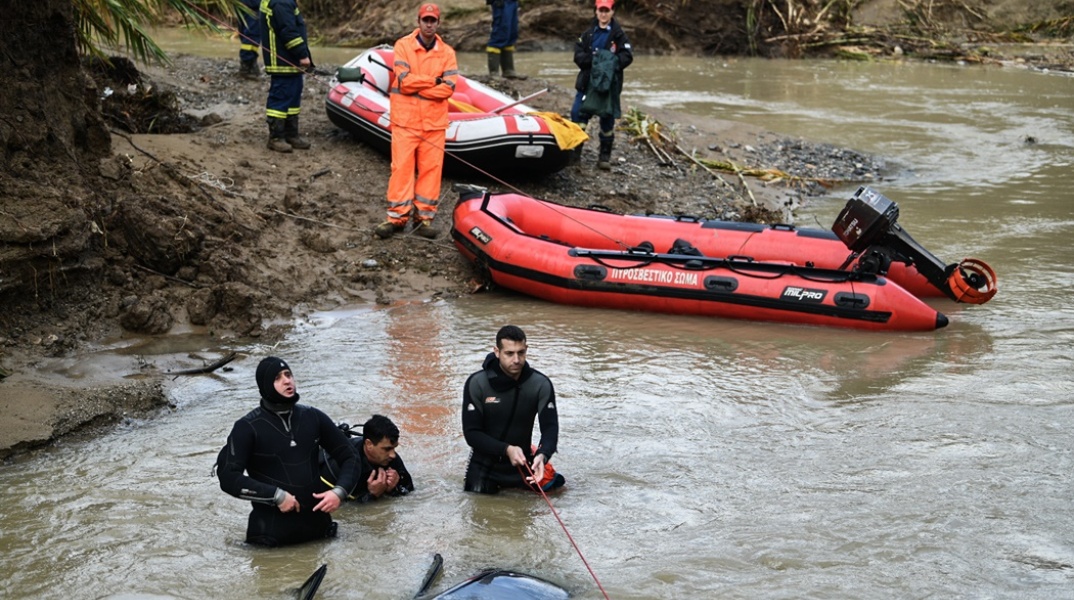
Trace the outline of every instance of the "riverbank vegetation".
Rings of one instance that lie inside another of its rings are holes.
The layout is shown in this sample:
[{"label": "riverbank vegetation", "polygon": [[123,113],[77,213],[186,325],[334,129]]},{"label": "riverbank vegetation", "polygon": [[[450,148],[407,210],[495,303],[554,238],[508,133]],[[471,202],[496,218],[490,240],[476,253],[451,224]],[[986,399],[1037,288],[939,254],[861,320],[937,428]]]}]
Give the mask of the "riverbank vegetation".
[{"label": "riverbank vegetation", "polygon": [[[973,63],[1021,60],[1045,68],[1070,71],[1074,56],[1070,41],[1074,33],[1074,2],[1036,3],[1025,0],[988,0],[971,4],[960,0],[688,0],[670,3],[659,0],[619,0],[616,16],[628,31],[638,52],[657,54],[742,55],[788,58],[825,57],[855,60],[902,58]],[[219,30],[228,28],[233,19],[236,0],[73,0],[79,52],[104,56],[101,48],[123,47],[140,62],[168,58],[145,32],[145,26],[167,23]],[[307,0],[301,3],[315,43],[361,48],[392,42],[414,25],[410,14],[395,1]],[[527,0],[521,15],[520,50],[568,50],[588,12],[572,0]],[[461,51],[482,51],[491,19],[483,0],[444,0],[443,34]]]},{"label": "riverbank vegetation", "polygon": [[145,30],[147,26],[178,20],[200,27],[215,29],[220,21],[218,15],[231,15],[233,10],[244,10],[239,3],[229,0],[70,0],[76,26],[74,30],[76,48],[81,55],[88,55],[103,59],[108,57],[110,49],[122,47],[134,58],[142,62],[167,60],[166,54]]},{"label": "riverbank vegetation", "polygon": [[[637,52],[654,54],[741,55],[790,58],[819,57],[864,59],[899,58],[975,62],[1004,60],[1004,46],[1019,45],[1017,52],[1031,62],[1038,58],[1055,68],[1069,62],[1074,2],[1041,3],[1028,0],[985,0],[971,4],[960,0],[687,0],[672,2],[659,0],[620,0],[616,5],[616,17],[626,29]],[[308,0],[308,18],[326,44],[361,47],[390,42],[413,27],[413,17],[395,1],[373,0],[356,5],[348,0]],[[572,0],[527,0],[522,6],[519,50],[570,50],[578,32],[591,15],[589,7]],[[483,51],[491,18],[482,0],[445,1],[444,34],[461,51]]]},{"label": "riverbank vegetation", "polygon": [[[786,33],[766,38],[765,42],[782,44],[786,55],[792,57],[826,55],[844,59],[865,60],[888,57],[976,63],[999,62],[1006,58],[1001,46],[1019,45],[1023,54],[1035,46],[1046,52],[1054,51],[1056,42],[1068,39],[1074,32],[1074,16],[1039,18],[1049,12],[1035,13],[1037,20],[1026,22],[996,22],[982,9],[976,9],[963,2],[935,2],[928,0],[899,1],[898,18],[890,18],[879,24],[859,24],[850,19],[839,18],[825,21],[828,16],[821,10],[813,19],[789,8],[788,14],[800,16],[800,21],[789,23],[777,12]],[[1064,68],[1061,59],[1047,66]]]}]

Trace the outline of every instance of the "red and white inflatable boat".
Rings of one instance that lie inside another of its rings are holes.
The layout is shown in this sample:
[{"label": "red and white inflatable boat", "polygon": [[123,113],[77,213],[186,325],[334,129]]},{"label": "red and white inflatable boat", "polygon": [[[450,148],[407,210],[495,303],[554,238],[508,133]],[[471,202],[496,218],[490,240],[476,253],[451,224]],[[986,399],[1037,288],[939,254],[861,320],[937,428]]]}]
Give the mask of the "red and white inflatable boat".
[{"label": "red and white inflatable boat", "polygon": [[[466,172],[506,179],[535,178],[559,171],[567,165],[571,151],[561,149],[547,120],[525,104],[478,82],[459,75],[454,95],[449,101],[449,126],[446,132],[445,170],[453,173]],[[389,91],[394,79],[392,46],[383,45],[365,51],[338,70],[325,102],[327,114],[332,123],[381,152],[390,155],[391,130]]]},{"label": "red and white inflatable boat", "polygon": [[[875,245],[864,251],[852,251],[842,237],[819,230],[688,218],[618,215],[602,210],[575,208],[511,193],[488,194],[479,188],[464,188],[455,209],[452,236],[457,248],[495,285],[547,300],[566,304],[877,330],[934,330],[948,325],[948,318],[918,298],[908,287],[929,295],[944,295],[963,302],[982,303],[995,294],[995,276],[985,264],[969,259],[959,265],[943,266],[938,288],[933,267],[921,256],[914,256],[922,271],[903,265],[897,269],[890,258],[901,258],[904,248],[893,242],[886,262]],[[865,187],[853,197],[835,225],[856,227],[871,218],[878,228],[871,232],[859,228],[857,234],[884,240],[894,221],[878,221],[861,199],[873,192]],[[889,261],[887,272],[878,272],[873,267]]]}]

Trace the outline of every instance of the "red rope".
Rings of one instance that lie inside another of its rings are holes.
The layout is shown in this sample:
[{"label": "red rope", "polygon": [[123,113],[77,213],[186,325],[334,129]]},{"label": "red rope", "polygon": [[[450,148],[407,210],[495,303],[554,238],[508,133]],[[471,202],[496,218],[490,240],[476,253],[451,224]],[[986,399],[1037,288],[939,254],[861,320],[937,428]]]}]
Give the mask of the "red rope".
[{"label": "red rope", "polygon": [[[605,598],[610,600],[610,597],[602,585],[600,581],[583,554],[545,492],[537,482],[537,480],[529,465],[524,463],[527,471],[534,482],[532,486],[535,490],[544,500],[566,535],[571,544]],[[521,476],[522,475],[525,480],[525,476],[520,467],[517,467]]]}]

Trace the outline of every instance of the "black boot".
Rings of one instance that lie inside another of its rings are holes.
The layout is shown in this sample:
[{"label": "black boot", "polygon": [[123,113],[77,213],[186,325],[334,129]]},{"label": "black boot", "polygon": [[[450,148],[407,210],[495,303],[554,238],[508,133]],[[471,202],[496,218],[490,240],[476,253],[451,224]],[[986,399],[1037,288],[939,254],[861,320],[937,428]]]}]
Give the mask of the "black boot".
[{"label": "black boot", "polygon": [[614,138],[614,134],[606,136],[602,133],[598,135],[600,144],[598,160],[598,168],[605,170],[610,170],[611,166],[610,161]]},{"label": "black boot", "polygon": [[311,148],[311,143],[299,133],[299,117],[296,115],[286,117],[284,136],[286,141],[292,148],[304,150]]},{"label": "black boot", "polygon": [[292,147],[285,139],[285,133],[286,123],[285,119],[269,117],[267,120],[269,128],[269,134],[268,149],[278,152],[287,153],[292,152]]},{"label": "black boot", "polygon": [[495,76],[499,75],[501,60],[501,54],[498,52],[488,52],[488,67],[490,76]]},{"label": "black boot", "polygon": [[502,57],[503,77],[510,79],[516,79],[523,80],[527,78],[525,75],[521,75],[516,72],[514,66],[514,49],[504,49],[502,53]]},{"label": "black boot", "polygon": [[241,62],[239,74],[242,78],[250,80],[256,80],[260,78],[260,73],[257,64],[257,59],[245,60]]}]

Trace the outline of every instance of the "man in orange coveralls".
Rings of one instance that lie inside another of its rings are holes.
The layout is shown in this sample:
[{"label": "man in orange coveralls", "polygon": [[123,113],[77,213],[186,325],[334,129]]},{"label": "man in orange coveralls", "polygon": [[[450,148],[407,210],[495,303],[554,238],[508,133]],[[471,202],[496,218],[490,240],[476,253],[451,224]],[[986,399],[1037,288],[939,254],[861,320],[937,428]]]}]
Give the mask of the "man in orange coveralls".
[{"label": "man in orange coveralls", "polygon": [[398,40],[394,46],[394,83],[391,88],[390,113],[392,128],[392,151],[391,174],[387,191],[388,208],[386,221],[375,228],[374,233],[384,240],[403,230],[413,212],[416,220],[414,233],[432,240],[438,235],[431,225],[438,208],[448,116],[448,100],[454,93],[458,71],[455,51],[436,34],[440,21],[440,8],[434,3],[421,4],[418,15],[419,27],[412,33]]}]

